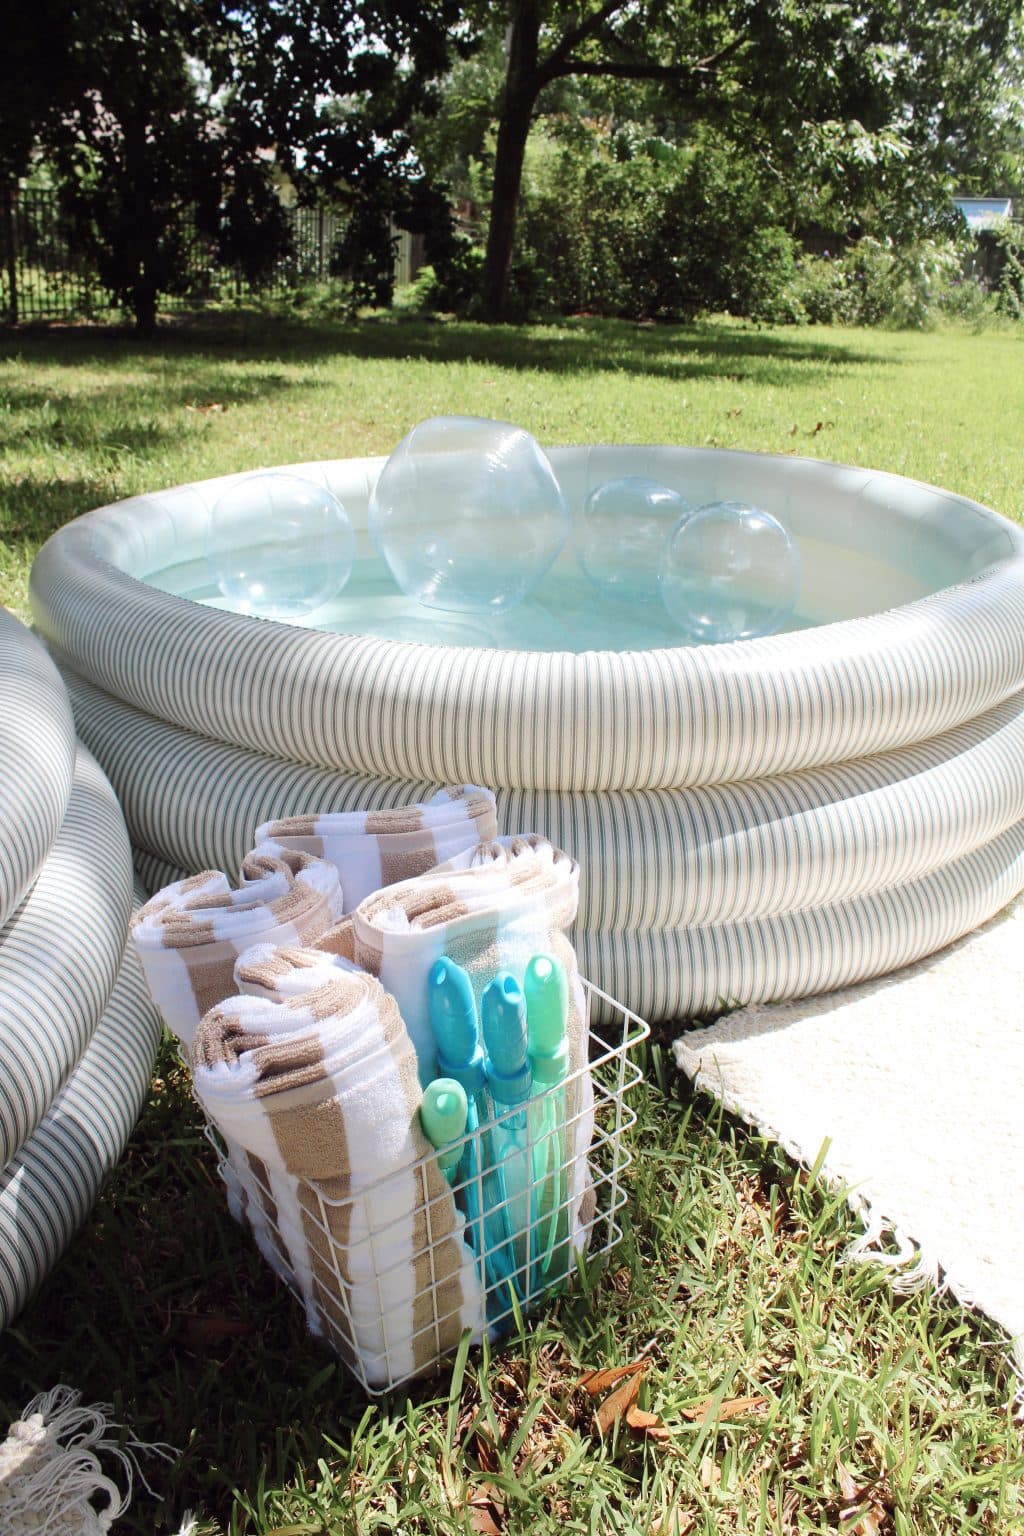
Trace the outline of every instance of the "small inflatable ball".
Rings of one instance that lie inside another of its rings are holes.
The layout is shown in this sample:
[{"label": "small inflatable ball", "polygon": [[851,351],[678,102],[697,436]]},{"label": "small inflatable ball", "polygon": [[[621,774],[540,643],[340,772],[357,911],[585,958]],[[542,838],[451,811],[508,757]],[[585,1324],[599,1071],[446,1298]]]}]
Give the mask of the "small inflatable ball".
[{"label": "small inflatable ball", "polygon": [[801,580],[801,558],[795,540],[777,519],[767,512],[740,502],[724,501],[707,505],[680,520],[669,539],[660,571],[660,589],[663,603],[673,621],[695,642],[718,643],[772,635],[787,622],[796,604]]},{"label": "small inflatable ball", "polygon": [[506,611],[530,593],[559,554],[571,530],[568,508],[548,460],[532,435],[513,424],[473,417],[440,417],[421,422],[405,437],[388,459],[372,492],[368,512],[369,529],[375,545],[402,591],[431,608],[477,613]]},{"label": "small inflatable ball", "polygon": [[605,482],[589,493],[573,530],[578,564],[592,584],[607,596],[647,600],[656,593],[662,558],[675,525],[690,508],[678,493],[646,476],[631,476]]},{"label": "small inflatable ball", "polygon": [[207,564],[219,590],[234,611],[268,618],[291,619],[306,617],[340,592],[352,573],[356,539],[343,505],[325,487],[291,474],[270,472],[250,475],[229,487],[216,502],[211,514],[205,552]]}]

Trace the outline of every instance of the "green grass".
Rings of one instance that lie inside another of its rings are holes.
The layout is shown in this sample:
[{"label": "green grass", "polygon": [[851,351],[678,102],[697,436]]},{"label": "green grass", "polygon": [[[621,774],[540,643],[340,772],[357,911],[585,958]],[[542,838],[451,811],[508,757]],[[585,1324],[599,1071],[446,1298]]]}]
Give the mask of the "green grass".
[{"label": "green grass", "polygon": [[[922,1295],[896,1299],[882,1270],[841,1264],[851,1225],[841,1192],[828,1193],[773,1146],[745,1133],[707,1099],[692,1101],[655,1050],[650,1085],[638,1091],[625,1237],[601,1282],[553,1304],[524,1336],[439,1378],[373,1403],[305,1332],[300,1310],[274,1281],[224,1210],[208,1147],[168,1049],[150,1105],[89,1227],[39,1297],[0,1343],[1,1394],[11,1411],[35,1389],[69,1379],[91,1399],[109,1399],[141,1438],[168,1441],[183,1453],[177,1461],[142,1460],[155,1496],[139,1491],[123,1531],[173,1531],[185,1508],[201,1513],[203,1532],[354,1536],[387,1531],[444,1536],[473,1529],[474,1498],[498,1500],[499,1528],[514,1533],[750,1532],[1011,1533],[1024,1521],[1024,1451],[999,1337],[987,1324]],[[670,1439],[648,1445],[623,1427],[602,1441],[578,1379],[585,1369],[642,1356],[649,1360],[640,1402],[660,1415]],[[765,1399],[741,1417],[688,1418],[687,1410],[740,1397]],[[840,1516],[857,1506],[876,1526]]]},{"label": "green grass", "polygon": [[1024,515],[1024,484],[1020,472],[1020,423],[1024,416],[1024,329],[919,334],[808,329],[768,330],[730,322],[651,329],[629,323],[587,321],[518,329],[383,318],[350,325],[316,326],[250,316],[170,329],[152,344],[122,333],[79,328],[10,336],[0,344],[0,528],[6,537],[0,563],[0,602],[23,612],[26,577],[37,545],[52,529],[81,511],[127,495],[214,474],[310,459],[387,452],[416,421],[433,414],[465,412],[515,420],[548,444],[591,441],[666,442],[802,454],[889,469],[972,495],[1014,518]]},{"label": "green grass", "polygon": [[[128,1153],[78,1242],[0,1345],[0,1406],[12,1414],[35,1392],[64,1379],[115,1409],[141,1439],[168,1442],[180,1455],[142,1461],[153,1494],[140,1489],[120,1530],[140,1535],[175,1531],[186,1508],[224,1536],[463,1532],[786,1533],[845,1531],[851,1536],[1018,1535],[1024,1528],[1024,1444],[999,1331],[941,1299],[895,1295],[882,1271],[841,1264],[855,1224],[843,1200],[684,1086],[654,1049],[650,1085],[639,1091],[625,1238],[600,1282],[552,1305],[524,1336],[392,1399],[370,1402],[306,1331],[299,1311],[227,1216],[208,1147],[169,1049]],[[70,516],[123,495],[256,465],[387,451],[416,419],[457,410],[512,418],[546,441],[663,441],[805,453],[896,470],[961,491],[1020,519],[1024,511],[1019,434],[1024,412],[1024,331],[897,333],[760,330],[728,322],[662,330],[589,321],[521,331],[390,319],[327,327],[248,317],[171,330],[153,343],[86,329],[8,336],[0,347],[0,524],[5,532],[0,599],[25,614],[27,572],[38,543]],[[643,1356],[649,1361],[640,1400],[668,1427],[668,1441],[647,1443],[623,1427],[602,1441],[579,1374]],[[765,1400],[734,1420],[720,1406],[741,1396]]]}]

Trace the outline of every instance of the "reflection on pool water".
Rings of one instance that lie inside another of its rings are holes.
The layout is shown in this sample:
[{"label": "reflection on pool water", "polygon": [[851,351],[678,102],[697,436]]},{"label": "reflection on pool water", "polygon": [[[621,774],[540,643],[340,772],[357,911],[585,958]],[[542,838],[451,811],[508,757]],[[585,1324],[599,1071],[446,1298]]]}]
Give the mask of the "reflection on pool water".
[{"label": "reflection on pool water", "polygon": [[[504,613],[476,615],[429,609],[400,592],[383,562],[370,552],[355,560],[352,576],[341,594],[305,619],[288,621],[304,627],[342,634],[498,650],[582,652],[597,650],[622,651],[689,647],[692,643],[669,618],[655,589],[646,603],[600,595],[581,573],[569,552],[550,570],[537,588],[517,607]],[[804,537],[799,540],[805,578],[797,608],[783,628],[784,632],[877,612],[911,601],[935,589],[927,581],[876,557]],[[203,560],[199,559],[152,572],[145,579],[155,588],[217,608],[231,607],[220,595]]]}]

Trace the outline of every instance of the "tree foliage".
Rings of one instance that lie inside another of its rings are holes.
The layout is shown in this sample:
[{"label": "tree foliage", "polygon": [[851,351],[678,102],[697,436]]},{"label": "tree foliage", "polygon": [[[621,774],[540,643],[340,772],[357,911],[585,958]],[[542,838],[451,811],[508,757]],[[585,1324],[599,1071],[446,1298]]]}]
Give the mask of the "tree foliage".
[{"label": "tree foliage", "polygon": [[[390,295],[390,218],[426,233],[452,295],[474,289],[491,317],[510,314],[510,298],[592,304],[665,314],[714,305],[766,313],[768,275],[777,294],[801,246],[844,248],[859,239],[905,242],[950,230],[953,188],[1013,191],[1024,161],[1021,0],[743,0],[230,0],[14,0],[21,13],[0,50],[0,188],[14,186],[40,145],[56,170],[77,229],[92,243],[104,282],[150,327],[160,293],[182,287],[189,241],[198,239],[257,282],[289,243],[279,189],[350,210],[349,232],[334,255],[355,296],[380,301]],[[453,186],[487,225],[485,256],[464,248],[453,234],[447,197]]]},{"label": "tree foliage", "polygon": [[[57,32],[45,38],[28,10],[17,50],[27,80],[40,87],[36,103],[27,83],[0,116],[0,169],[12,179],[23,173],[33,145],[39,142],[51,158],[80,233],[92,240],[103,281],[131,307],[141,329],[153,326],[159,292],[172,291],[185,280],[185,245],[198,234],[256,278],[279,256],[289,236],[274,182],[285,175],[309,194],[363,208],[363,223],[385,224],[397,183],[415,169],[404,128],[414,107],[422,107],[448,56],[448,27],[457,12],[449,0],[360,4],[313,0],[90,0],[85,4],[41,0],[39,26],[59,20]],[[23,98],[32,107],[23,120],[15,109]]]},{"label": "tree foliage", "polygon": [[769,189],[773,183],[789,192],[789,219],[838,230],[859,219],[864,227],[887,220],[916,228],[948,195],[951,180],[997,136],[995,76],[1011,52],[1020,13],[1019,0],[965,0],[954,9],[921,0],[689,0],[507,0],[504,5],[467,8],[482,32],[506,36],[497,128],[485,278],[486,304],[491,315],[501,315],[507,299],[525,149],[531,126],[559,83],[569,78],[605,86],[629,80],[641,88],[652,118],[666,123],[677,142],[709,127],[743,151]]}]

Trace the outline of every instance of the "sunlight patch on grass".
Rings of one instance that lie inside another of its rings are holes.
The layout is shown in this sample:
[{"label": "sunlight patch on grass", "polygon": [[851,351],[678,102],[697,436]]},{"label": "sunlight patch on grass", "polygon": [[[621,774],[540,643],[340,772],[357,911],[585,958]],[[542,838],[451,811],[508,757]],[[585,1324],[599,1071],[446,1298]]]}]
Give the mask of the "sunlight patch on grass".
[{"label": "sunlight patch on grass", "polygon": [[[145,1466],[155,1495],[140,1491],[120,1529],[142,1536],[174,1532],[188,1508],[210,1536],[468,1532],[787,1536],[840,1529],[861,1536],[1008,1536],[1024,1528],[1024,1444],[999,1331],[940,1299],[895,1296],[883,1271],[842,1262],[856,1224],[844,1201],[681,1084],[656,1045],[647,1056],[652,1086],[638,1092],[625,1236],[608,1269],[540,1313],[520,1336],[402,1394],[372,1403],[305,1329],[302,1314],[231,1220],[183,1073],[166,1045],[146,1113],[82,1237],[0,1346],[0,1398],[11,1417],[35,1392],[67,1379],[92,1400],[107,1401],[142,1440],[168,1441],[181,1452],[173,1467]],[[1024,517],[1018,426],[1024,417],[1024,333],[770,331],[730,322],[663,328],[585,321],[518,329],[388,319],[336,326],[230,317],[140,343],[130,336],[84,330],[8,337],[0,365],[0,601],[26,616],[28,567],[41,541],[72,516],[120,497],[260,465],[388,452],[416,421],[433,414],[483,414],[515,420],[546,442],[661,442],[810,455],[909,473]],[[638,1403],[669,1432],[659,1441],[617,1419],[601,1433],[582,1373],[644,1360]]]}]

